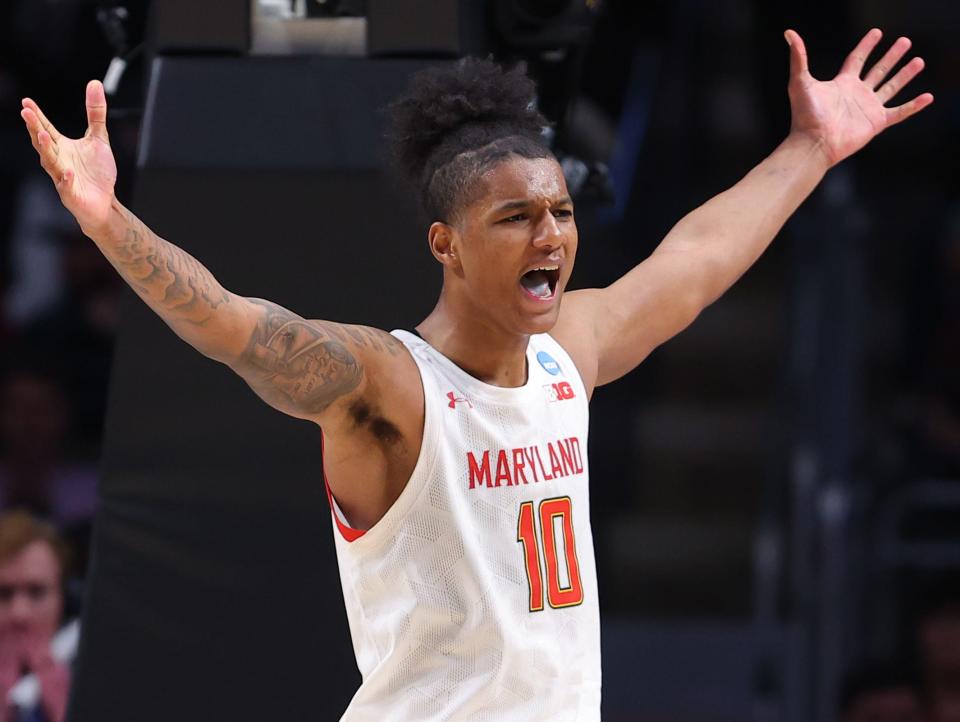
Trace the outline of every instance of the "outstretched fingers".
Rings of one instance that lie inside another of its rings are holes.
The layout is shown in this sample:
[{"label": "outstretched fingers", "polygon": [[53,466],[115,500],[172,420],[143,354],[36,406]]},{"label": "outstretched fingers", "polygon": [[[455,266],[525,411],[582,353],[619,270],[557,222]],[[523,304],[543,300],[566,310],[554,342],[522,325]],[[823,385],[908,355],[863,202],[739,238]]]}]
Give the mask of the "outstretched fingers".
[{"label": "outstretched fingers", "polygon": [[924,60],[919,57],[913,58],[905,65],[888,81],[881,86],[876,92],[881,103],[885,104],[890,100],[922,71],[925,66]]},{"label": "outstretched fingers", "polygon": [[21,116],[25,123],[32,142],[33,146],[41,156],[42,161],[45,147],[56,156],[59,152],[56,149],[56,142],[51,135],[43,126],[36,112],[30,108],[24,107],[21,111]]},{"label": "outstretched fingers", "polygon": [[64,177],[64,168],[60,162],[58,143],[42,125],[39,117],[32,108],[25,107],[21,112],[21,116],[25,122],[34,148],[39,153],[41,166],[59,186]]},{"label": "outstretched fingers", "polygon": [[[891,78],[884,82],[894,66],[902,59],[912,44],[908,37],[899,37],[867,73],[863,78],[864,84],[876,93],[877,98],[882,105],[889,101],[911,81],[925,66],[923,59],[918,57],[913,58],[908,62]],[[859,78],[863,71],[866,60],[881,39],[883,33],[877,28],[872,28],[861,40],[847,58],[841,69],[841,74],[851,74]],[[923,93],[906,103],[890,108],[885,108],[886,127],[896,124],[918,113],[934,101],[934,96],[930,93]]]},{"label": "outstretched fingers", "polygon": [[791,78],[799,76],[805,76],[809,74],[807,54],[803,40],[796,31],[789,29],[785,31],[784,36],[790,48],[790,72]]},{"label": "outstretched fingers", "polygon": [[873,50],[882,37],[882,31],[877,28],[871,28],[847,57],[841,68],[840,74],[851,74],[859,78],[863,70],[864,65],[868,56]]},{"label": "outstretched fingers", "polygon": [[864,82],[869,88],[874,90],[878,88],[883,81],[910,48],[912,43],[909,38],[901,37],[894,42],[881,59],[877,61],[864,78]]},{"label": "outstretched fingers", "polygon": [[107,107],[103,85],[99,80],[90,80],[86,87],[86,110],[88,122],[88,135],[95,137],[107,142],[108,136],[106,127]]},{"label": "outstretched fingers", "polygon": [[60,137],[60,133],[46,117],[35,101],[30,98],[24,98],[22,101],[23,108],[31,110],[37,117],[41,126],[55,141],[59,141]]},{"label": "outstretched fingers", "polygon": [[38,140],[38,134],[41,129],[39,122],[35,113],[27,108],[21,109],[21,116],[24,121],[32,144],[35,150],[40,154],[40,148]]},{"label": "outstretched fingers", "polygon": [[891,108],[886,109],[887,127],[891,126],[903,121],[922,110],[934,101],[934,96],[930,93],[923,93],[907,103]]}]

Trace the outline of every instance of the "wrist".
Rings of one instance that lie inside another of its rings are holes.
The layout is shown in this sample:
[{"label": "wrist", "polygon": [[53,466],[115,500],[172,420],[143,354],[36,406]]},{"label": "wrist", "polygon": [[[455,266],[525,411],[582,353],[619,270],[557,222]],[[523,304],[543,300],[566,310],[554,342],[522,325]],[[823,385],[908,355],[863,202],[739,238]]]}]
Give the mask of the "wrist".
[{"label": "wrist", "polygon": [[114,240],[122,236],[127,223],[127,210],[113,194],[110,201],[109,209],[104,218],[98,219],[96,223],[86,224],[81,223],[81,230],[85,235],[99,244],[106,241]]},{"label": "wrist", "polygon": [[828,146],[824,137],[807,131],[791,130],[783,145],[793,148],[802,153],[818,166],[825,173],[835,164],[830,155]]}]

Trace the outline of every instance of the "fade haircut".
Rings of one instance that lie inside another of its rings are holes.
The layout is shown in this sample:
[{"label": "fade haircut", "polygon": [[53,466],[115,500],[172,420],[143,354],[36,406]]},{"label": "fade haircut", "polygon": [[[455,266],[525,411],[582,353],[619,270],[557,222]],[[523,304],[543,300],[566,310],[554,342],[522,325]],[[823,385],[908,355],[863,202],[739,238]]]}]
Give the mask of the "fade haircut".
[{"label": "fade haircut", "polygon": [[543,133],[548,123],[536,108],[536,89],[521,63],[507,71],[490,60],[467,58],[450,65],[426,69],[414,75],[406,93],[388,106],[388,136],[394,161],[401,172],[417,189],[422,208],[431,220],[450,221],[464,205],[475,199],[481,177],[496,164],[512,156],[534,159],[555,157],[547,146]]}]

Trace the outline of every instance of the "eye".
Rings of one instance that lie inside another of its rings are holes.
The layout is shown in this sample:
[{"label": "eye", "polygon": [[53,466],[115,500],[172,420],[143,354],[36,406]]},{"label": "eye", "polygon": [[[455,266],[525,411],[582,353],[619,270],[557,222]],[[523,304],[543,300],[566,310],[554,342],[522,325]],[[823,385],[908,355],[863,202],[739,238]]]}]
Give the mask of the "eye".
[{"label": "eye", "polygon": [[553,211],[553,215],[557,218],[565,219],[566,218],[571,218],[573,215],[573,211],[569,209],[558,209]]},{"label": "eye", "polygon": [[28,595],[32,601],[38,601],[44,599],[50,591],[48,586],[40,584],[30,584],[27,589]]},{"label": "eye", "polygon": [[503,219],[499,222],[506,223],[514,223],[519,222],[527,218],[526,214],[520,213],[521,214],[516,214]]}]

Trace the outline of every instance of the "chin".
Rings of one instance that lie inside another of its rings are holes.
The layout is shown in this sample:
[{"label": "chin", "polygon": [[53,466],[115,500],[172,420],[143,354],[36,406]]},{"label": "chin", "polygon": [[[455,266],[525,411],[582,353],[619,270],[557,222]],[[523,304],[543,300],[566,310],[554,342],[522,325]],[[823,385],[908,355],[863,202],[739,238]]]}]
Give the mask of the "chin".
[{"label": "chin", "polygon": [[531,335],[536,334],[548,333],[555,327],[559,318],[560,305],[558,299],[550,308],[536,314],[524,313],[519,320],[522,333]]}]

